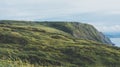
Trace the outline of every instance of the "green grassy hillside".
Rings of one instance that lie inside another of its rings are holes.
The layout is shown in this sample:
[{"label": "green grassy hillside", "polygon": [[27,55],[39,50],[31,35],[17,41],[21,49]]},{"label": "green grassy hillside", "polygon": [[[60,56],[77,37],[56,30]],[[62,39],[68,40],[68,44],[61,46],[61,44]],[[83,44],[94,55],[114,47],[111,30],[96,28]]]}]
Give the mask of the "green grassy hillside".
[{"label": "green grassy hillside", "polygon": [[112,42],[108,39],[110,38],[108,38],[103,34],[95,29],[92,25],[80,23],[78,22],[42,22],[44,23],[40,23],[40,24],[51,27],[58,29],[70,34],[76,38],[80,39],[91,40],[104,43],[107,44],[112,44]]},{"label": "green grassy hillside", "polygon": [[[3,65],[9,64],[8,60],[10,60],[12,64],[13,63],[19,61],[19,60],[23,62],[23,66],[24,64],[24,63],[28,62],[28,66],[24,65],[27,67],[29,67],[33,65],[41,66],[62,67],[119,67],[120,65],[120,48],[109,45],[109,44],[105,38],[102,39],[102,36],[105,36],[99,33],[98,32],[93,26],[86,24],[79,23],[75,23],[71,22],[72,23],[65,22],[61,23],[55,22],[43,22],[45,23],[40,22],[22,21],[0,21],[0,60],[1,58],[0,64]],[[5,64],[4,64],[2,60],[5,60]],[[100,38],[97,37],[101,37],[101,40]]]}]

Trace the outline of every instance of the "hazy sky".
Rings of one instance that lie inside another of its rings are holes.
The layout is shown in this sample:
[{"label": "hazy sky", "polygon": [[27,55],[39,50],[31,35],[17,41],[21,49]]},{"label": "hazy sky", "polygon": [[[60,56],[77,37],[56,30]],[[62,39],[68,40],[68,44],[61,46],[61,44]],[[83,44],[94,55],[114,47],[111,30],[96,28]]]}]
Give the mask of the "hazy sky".
[{"label": "hazy sky", "polygon": [[87,23],[92,24],[98,29],[103,32],[120,32],[120,0],[1,0],[0,3],[0,20],[32,20],[49,21],[74,21],[83,22]]}]

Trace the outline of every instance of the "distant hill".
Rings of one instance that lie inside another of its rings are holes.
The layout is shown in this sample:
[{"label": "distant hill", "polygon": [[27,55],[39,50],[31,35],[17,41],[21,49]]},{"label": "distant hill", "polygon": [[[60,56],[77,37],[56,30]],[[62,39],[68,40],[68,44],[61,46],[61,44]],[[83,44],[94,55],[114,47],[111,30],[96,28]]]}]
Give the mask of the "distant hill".
[{"label": "distant hill", "polygon": [[26,61],[37,66],[34,67],[48,66],[49,67],[93,67],[119,67],[120,65],[120,48],[116,47],[111,45],[111,41],[104,35],[100,32],[95,29],[92,25],[82,23],[74,22],[45,22],[25,21],[17,21],[3,20],[5,21],[0,21],[0,64],[1,65],[8,62],[5,62],[1,61],[2,60],[7,60],[14,61],[21,60],[21,62],[26,62]]}]

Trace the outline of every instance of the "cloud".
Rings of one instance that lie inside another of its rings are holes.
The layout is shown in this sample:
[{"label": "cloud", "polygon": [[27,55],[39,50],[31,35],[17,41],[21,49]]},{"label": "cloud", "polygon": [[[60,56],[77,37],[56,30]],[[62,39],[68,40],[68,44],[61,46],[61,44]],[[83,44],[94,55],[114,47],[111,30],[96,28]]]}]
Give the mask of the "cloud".
[{"label": "cloud", "polygon": [[[94,12],[96,13],[101,12],[105,14],[109,13],[110,15],[110,13],[114,14],[114,12],[117,13],[119,13],[120,9],[119,10],[120,3],[119,5],[120,1],[118,0],[9,0],[11,1],[7,0],[1,0],[0,3],[0,12],[1,10],[0,16],[2,13],[2,17],[3,15],[9,18],[10,19],[14,19],[12,18],[18,17],[18,18],[20,17],[27,16],[27,18],[31,17],[40,18],[48,18],[57,17],[65,15],[75,14],[75,13],[77,14]],[[38,17],[39,16],[41,17]],[[34,18],[33,19],[34,21]]]},{"label": "cloud", "polygon": [[90,23],[93,25],[94,25],[94,27],[98,29],[100,31],[106,33],[120,33],[120,25],[114,24],[113,25],[111,24],[104,23],[106,24],[102,23],[95,23],[97,24],[93,23],[94,24]]},{"label": "cloud", "polygon": [[106,13],[109,15],[120,15],[120,11],[118,10],[119,11],[115,10],[117,11],[113,11]]}]

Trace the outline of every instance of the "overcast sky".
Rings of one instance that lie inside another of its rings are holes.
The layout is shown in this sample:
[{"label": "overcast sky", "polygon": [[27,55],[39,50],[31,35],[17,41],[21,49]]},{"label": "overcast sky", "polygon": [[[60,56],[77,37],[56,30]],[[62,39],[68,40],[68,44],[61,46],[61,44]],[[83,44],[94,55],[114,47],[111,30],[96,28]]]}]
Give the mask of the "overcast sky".
[{"label": "overcast sky", "polygon": [[120,32],[120,0],[1,0],[0,3],[0,20],[32,20],[49,21],[75,21],[87,23],[94,25],[97,29],[103,32]]}]

